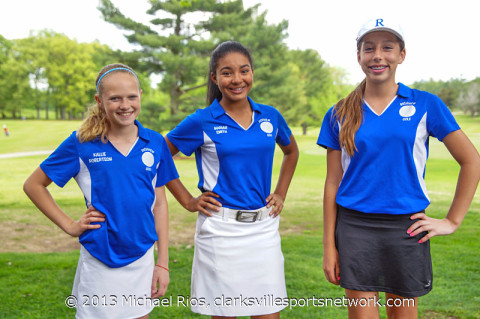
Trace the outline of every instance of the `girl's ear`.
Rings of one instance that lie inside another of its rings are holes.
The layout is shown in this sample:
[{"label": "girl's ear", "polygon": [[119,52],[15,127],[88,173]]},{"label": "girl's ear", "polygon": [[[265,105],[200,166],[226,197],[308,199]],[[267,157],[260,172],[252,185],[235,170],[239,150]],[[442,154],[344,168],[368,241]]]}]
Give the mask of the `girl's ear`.
[{"label": "girl's ear", "polygon": [[404,48],[400,53],[400,60],[399,64],[403,63],[404,59],[405,61],[406,53],[406,49]]},{"label": "girl's ear", "polygon": [[216,74],[215,76],[214,72],[211,72],[210,76],[211,76],[212,81],[217,85],[219,85],[217,83]]},{"label": "girl's ear", "polygon": [[100,98],[98,94],[95,94],[95,99],[97,103],[98,107],[101,107],[101,103],[102,103]]}]

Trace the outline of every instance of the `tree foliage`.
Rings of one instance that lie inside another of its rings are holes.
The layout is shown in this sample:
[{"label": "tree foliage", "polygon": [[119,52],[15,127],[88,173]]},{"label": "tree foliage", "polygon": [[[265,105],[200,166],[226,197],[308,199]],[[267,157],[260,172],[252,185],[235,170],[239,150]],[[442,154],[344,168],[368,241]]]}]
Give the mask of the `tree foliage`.
[{"label": "tree foliage", "polygon": [[139,45],[142,49],[129,54],[137,61],[132,61],[131,65],[142,72],[161,75],[161,81],[159,88],[164,92],[168,93],[170,97],[169,109],[172,116],[176,116],[179,112],[182,105],[190,99],[189,92],[205,85],[200,79],[205,73],[205,68],[208,62],[208,56],[214,45],[206,36],[210,32],[208,20],[193,21],[190,14],[197,13],[207,17],[229,9],[230,3],[224,4],[211,0],[180,1],[176,0],[166,1],[150,0],[151,8],[146,12],[153,16],[149,25],[134,21],[126,16],[108,0],[102,0],[99,7],[106,21],[128,32],[124,35],[130,43]]},{"label": "tree foliage", "polygon": [[460,79],[452,79],[448,81],[436,81],[432,79],[428,81],[421,81],[415,82],[412,86],[417,89],[429,92],[436,95],[442,99],[447,106],[451,109],[455,107],[455,103],[460,93],[463,89],[465,85],[465,81]]},{"label": "tree foliage", "polygon": [[[301,123],[318,124],[326,109],[337,100],[344,91],[342,83],[333,84],[333,77],[342,73],[327,66],[318,53],[312,50],[290,52],[284,41],[287,36],[288,21],[283,21],[277,24],[269,24],[266,20],[266,12],[258,12],[259,4],[245,9],[241,0],[226,1],[204,0],[181,1],[175,0],[150,0],[151,8],[147,11],[152,17],[149,24],[133,21],[118,10],[110,0],[102,0],[99,9],[106,20],[124,31],[124,35],[130,43],[138,45],[142,48],[127,55],[133,59],[132,63],[135,67],[151,74],[160,74],[162,79],[158,89],[170,96],[168,121],[155,121],[160,126],[156,129],[170,129],[194,109],[204,105],[205,89],[208,73],[208,57],[215,46],[224,41],[231,40],[239,41],[251,50],[254,61],[254,86],[250,96],[258,102],[275,106],[281,111],[292,125]],[[196,19],[192,19],[193,12],[197,14]],[[344,81],[339,75],[337,82]]]},{"label": "tree foliage", "polygon": [[[286,45],[288,22],[284,20],[277,24],[269,24],[266,19],[266,12],[258,12],[259,4],[245,9],[242,0],[149,0],[150,6],[147,12],[152,18],[146,23],[133,20],[125,15],[109,0],[101,0],[99,8],[105,20],[118,27],[130,43],[135,44],[138,49],[130,52],[113,51],[109,48],[98,43],[80,43],[65,36],[51,31],[42,31],[23,39],[9,41],[0,36],[0,92],[4,98],[0,103],[0,116],[19,117],[25,107],[35,109],[37,119],[43,113],[49,118],[70,119],[83,117],[86,109],[93,100],[95,75],[103,65],[116,62],[128,64],[136,70],[143,90],[142,109],[139,119],[148,126],[158,130],[170,129],[195,109],[205,106],[206,86],[210,53],[220,43],[227,40],[237,40],[250,49],[254,62],[254,86],[250,94],[257,102],[274,106],[280,110],[290,125],[319,125],[327,109],[350,91],[351,86],[345,84],[345,71],[328,66],[317,51],[311,50],[290,50]],[[152,74],[161,80],[156,90],[151,87]]]},{"label": "tree foliage", "polygon": [[0,44],[0,53],[2,64],[0,75],[0,90],[4,98],[0,105],[2,117],[18,118],[24,108],[36,108],[36,118],[40,118],[41,111],[45,111],[45,118],[51,118],[50,113],[52,111],[57,119],[75,119],[82,118],[88,106],[93,100],[93,96],[95,92],[95,78],[100,68],[107,60],[111,61],[115,54],[108,47],[95,43],[79,43],[62,34],[44,30],[23,39],[8,41],[2,38]]},{"label": "tree foliage", "polygon": [[29,83],[29,75],[27,65],[21,62],[21,54],[17,49],[15,45],[15,41],[10,41],[2,37],[0,37],[0,89],[0,93],[2,97],[0,101],[0,111],[3,117],[8,117],[7,113],[13,118],[20,118],[21,110],[25,103],[30,103],[31,89]]},{"label": "tree foliage", "polygon": [[458,96],[456,104],[464,113],[469,113],[473,117],[480,114],[480,78],[476,78],[476,79],[470,82],[466,83],[465,87],[461,91]]}]

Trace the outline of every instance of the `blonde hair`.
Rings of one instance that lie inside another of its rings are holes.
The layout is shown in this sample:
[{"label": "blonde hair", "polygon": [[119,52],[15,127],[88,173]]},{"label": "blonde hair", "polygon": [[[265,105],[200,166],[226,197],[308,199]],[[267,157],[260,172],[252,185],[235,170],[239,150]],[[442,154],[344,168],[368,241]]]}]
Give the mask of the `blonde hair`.
[{"label": "blonde hair", "polygon": [[[87,115],[77,132],[77,136],[80,142],[82,143],[91,141],[99,137],[103,143],[107,143],[108,140],[107,135],[110,126],[106,116],[105,110],[96,103],[89,107]],[[133,69],[126,65],[118,63],[110,64],[102,68],[102,69],[97,76],[95,83],[97,87],[97,92],[98,96],[102,95],[103,88],[102,79],[110,73],[115,72],[128,72],[135,76],[138,83],[138,79]]]},{"label": "blonde hair", "polygon": [[103,143],[107,143],[108,140],[106,135],[109,129],[109,123],[107,120],[106,115],[104,109],[99,107],[98,104],[94,104],[89,107],[88,111],[87,116],[83,122],[77,132],[77,136],[80,142],[82,143],[91,141],[99,137]]}]

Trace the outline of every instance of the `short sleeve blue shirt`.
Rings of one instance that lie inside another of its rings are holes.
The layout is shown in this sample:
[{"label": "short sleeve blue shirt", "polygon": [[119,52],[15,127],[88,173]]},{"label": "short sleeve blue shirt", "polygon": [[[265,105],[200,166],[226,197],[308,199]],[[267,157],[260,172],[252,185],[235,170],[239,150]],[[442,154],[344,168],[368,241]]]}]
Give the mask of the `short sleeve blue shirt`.
[{"label": "short sleeve blue shirt", "polygon": [[424,179],[426,163],[429,149],[429,136],[435,137],[440,141],[451,132],[460,129],[453,116],[441,99],[430,93],[409,88],[399,82],[398,94],[382,114],[378,115],[365,102],[363,106],[364,112],[364,121],[357,132],[355,138],[355,143],[358,150],[351,158],[340,146],[339,133],[341,128],[338,121],[332,115],[332,107],[327,113],[323,121],[317,144],[323,147],[342,151],[342,165],[344,174],[336,198],[338,204],[347,208],[367,213],[403,214],[418,212],[424,210],[430,203]]},{"label": "short sleeve blue shirt", "polygon": [[91,205],[106,215],[106,221],[101,223],[101,228],[85,231],[80,237],[80,243],[96,258],[108,266],[114,268],[125,266],[143,256],[158,238],[156,233],[153,212],[153,207],[156,199],[155,194],[155,189],[178,177],[170,152],[163,136],[151,130],[145,128],[136,120],[139,138],[126,156],[121,153],[109,142],[105,144],[98,139],[80,144],[75,131],[39,166],[55,184],[62,187],[74,176],[85,198],[87,206]]},{"label": "short sleeve blue shirt", "polygon": [[253,111],[252,125],[246,129],[242,127],[230,117],[216,99],[208,108],[198,110],[190,115],[167,135],[170,142],[174,145],[184,154],[190,156],[194,151],[199,177],[198,188],[202,191],[212,191],[220,196],[219,200],[223,206],[228,208],[253,210],[266,205],[266,199],[270,193],[274,152],[276,143],[285,146],[290,144],[291,131],[281,114],[273,107],[256,103],[248,98]]}]

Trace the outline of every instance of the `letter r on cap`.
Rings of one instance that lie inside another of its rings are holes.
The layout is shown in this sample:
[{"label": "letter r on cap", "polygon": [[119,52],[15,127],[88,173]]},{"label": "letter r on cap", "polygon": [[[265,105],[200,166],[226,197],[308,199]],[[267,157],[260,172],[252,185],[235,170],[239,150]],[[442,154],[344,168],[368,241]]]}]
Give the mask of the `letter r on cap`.
[{"label": "letter r on cap", "polygon": [[376,22],[376,26],[375,27],[381,26],[385,26],[383,24],[383,19],[377,19]]}]

